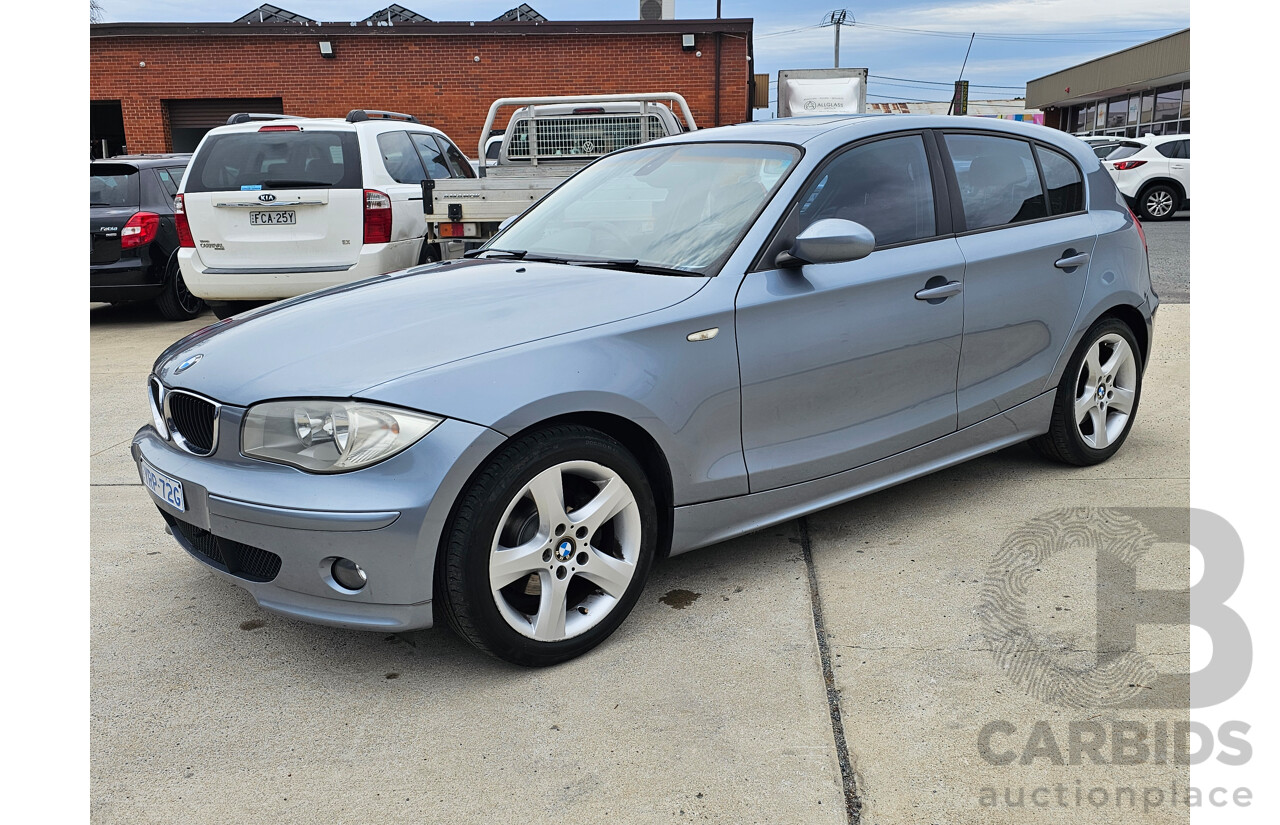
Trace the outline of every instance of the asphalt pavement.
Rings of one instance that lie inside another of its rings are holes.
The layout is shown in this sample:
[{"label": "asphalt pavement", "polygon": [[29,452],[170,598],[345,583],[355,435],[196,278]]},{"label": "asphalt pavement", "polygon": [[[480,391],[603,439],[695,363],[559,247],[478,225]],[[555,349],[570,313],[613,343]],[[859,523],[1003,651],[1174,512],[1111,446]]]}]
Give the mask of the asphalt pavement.
[{"label": "asphalt pavement", "polygon": [[1149,264],[1154,288],[1163,303],[1188,303],[1190,299],[1190,212],[1178,212],[1171,220],[1144,223],[1143,227],[1148,243]]},{"label": "asphalt pavement", "polygon": [[[1187,507],[1189,500],[1189,306],[1176,304],[1187,266],[1169,249],[1186,248],[1187,221],[1147,226],[1162,307],[1138,418],[1127,444],[1109,463],[1085,469],[1049,464],[1021,445],[772,529],[678,557],[656,567],[635,611],[607,643],[575,661],[543,671],[515,668],[480,655],[443,628],[389,636],[325,628],[276,617],[188,557],[168,535],[128,456],[130,436],[149,419],[144,386],[152,360],[166,344],[214,319],[166,325],[144,306],[91,308],[91,816],[94,822],[361,822],[538,823],[542,822],[937,823],[1187,822],[1187,808],[1168,802],[1168,792],[1189,782],[1186,765],[1112,758],[1123,725],[1172,730],[1187,710],[1066,706],[1044,698],[991,632],[988,598],[1012,536],[1062,508]],[[1097,656],[1096,557],[1070,546],[1031,574],[1019,615],[1032,637],[1051,639],[1064,655]],[[1189,670],[1187,630],[1139,635],[1162,674]],[[1153,553],[1142,586],[1186,580],[1186,559]],[[1107,747],[1086,748],[1100,730]]]}]

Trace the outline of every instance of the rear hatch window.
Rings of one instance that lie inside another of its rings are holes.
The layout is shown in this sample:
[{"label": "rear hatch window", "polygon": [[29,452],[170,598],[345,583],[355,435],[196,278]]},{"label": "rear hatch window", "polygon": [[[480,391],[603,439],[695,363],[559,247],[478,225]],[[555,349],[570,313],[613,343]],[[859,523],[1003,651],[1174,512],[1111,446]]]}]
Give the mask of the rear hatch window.
[{"label": "rear hatch window", "polygon": [[97,163],[91,165],[90,192],[90,207],[136,207],[139,202],[138,169],[130,165]]},{"label": "rear hatch window", "polygon": [[353,131],[290,131],[241,132],[210,136],[193,160],[185,187],[186,193],[318,188],[335,189],[362,189],[362,181],[357,138]]},{"label": "rear hatch window", "polygon": [[1138,143],[1123,143],[1115,147],[1110,153],[1105,156],[1105,159],[1109,161],[1115,161],[1123,159],[1133,155],[1145,148],[1146,144]]}]

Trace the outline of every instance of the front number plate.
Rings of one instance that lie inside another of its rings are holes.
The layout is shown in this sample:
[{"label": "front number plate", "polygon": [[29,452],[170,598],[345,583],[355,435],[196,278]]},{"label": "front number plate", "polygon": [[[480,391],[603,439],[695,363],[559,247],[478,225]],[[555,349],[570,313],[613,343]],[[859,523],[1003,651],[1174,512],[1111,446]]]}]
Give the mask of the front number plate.
[{"label": "front number plate", "polygon": [[296,213],[293,209],[284,211],[253,211],[249,213],[250,221],[250,225],[292,225],[296,224]]},{"label": "front number plate", "polygon": [[185,501],[182,483],[163,474],[156,470],[144,460],[140,462],[141,476],[144,484],[154,495],[179,511],[185,511]]}]

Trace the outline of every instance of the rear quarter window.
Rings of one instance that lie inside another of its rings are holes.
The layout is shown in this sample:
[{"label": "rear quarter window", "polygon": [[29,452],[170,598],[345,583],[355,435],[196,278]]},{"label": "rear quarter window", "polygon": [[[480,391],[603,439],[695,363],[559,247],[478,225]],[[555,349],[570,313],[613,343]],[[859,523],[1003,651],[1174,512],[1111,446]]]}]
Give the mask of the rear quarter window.
[{"label": "rear quarter window", "polygon": [[1055,216],[1084,210],[1084,192],[1082,175],[1075,163],[1059,152],[1037,145],[1035,151],[1040,164],[1048,194],[1050,214]]},{"label": "rear quarter window", "polygon": [[186,187],[187,192],[231,191],[265,189],[322,188],[362,189],[362,180],[357,137],[354,132],[316,131],[229,132],[209,138],[192,161]]}]

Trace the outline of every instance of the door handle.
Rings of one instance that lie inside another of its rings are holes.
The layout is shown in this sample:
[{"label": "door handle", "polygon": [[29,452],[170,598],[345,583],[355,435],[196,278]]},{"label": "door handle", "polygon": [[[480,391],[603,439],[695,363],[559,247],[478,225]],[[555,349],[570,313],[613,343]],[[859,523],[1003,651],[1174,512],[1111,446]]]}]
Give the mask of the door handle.
[{"label": "door handle", "polygon": [[[1091,254],[1087,253],[1071,254],[1054,262],[1054,266],[1065,271],[1071,271],[1088,262]],[[1068,254],[1074,251],[1068,250]]]},{"label": "door handle", "polygon": [[914,297],[918,300],[927,301],[931,303],[938,303],[961,292],[963,288],[962,282],[956,281],[950,281],[941,285],[932,287],[927,287],[916,292]]}]

